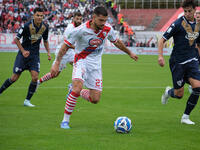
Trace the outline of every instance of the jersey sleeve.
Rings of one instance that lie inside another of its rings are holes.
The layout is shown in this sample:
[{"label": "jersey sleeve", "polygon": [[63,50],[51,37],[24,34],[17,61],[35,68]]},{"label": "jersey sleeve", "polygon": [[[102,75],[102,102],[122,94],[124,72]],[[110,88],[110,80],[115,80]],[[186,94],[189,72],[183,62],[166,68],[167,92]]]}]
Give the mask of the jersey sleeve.
[{"label": "jersey sleeve", "polygon": [[163,38],[166,40],[170,39],[177,31],[178,30],[177,26],[178,26],[176,22],[174,22],[174,24],[173,22],[164,34],[163,33]]},{"label": "jersey sleeve", "polygon": [[42,36],[43,36],[43,40],[46,41],[48,40],[48,34],[49,28],[50,27],[46,26],[46,30],[44,32]]},{"label": "jersey sleeve", "polygon": [[67,46],[71,47],[79,37],[79,36],[81,32],[80,28],[76,28],[70,31],[65,32],[64,37],[64,42]]},{"label": "jersey sleeve", "polygon": [[110,32],[108,34],[108,39],[110,42],[115,43],[117,40],[117,38],[113,28],[111,26]]},{"label": "jersey sleeve", "polygon": [[23,25],[22,25],[18,32],[16,36],[16,38],[20,40],[22,36],[26,33],[26,27]]}]

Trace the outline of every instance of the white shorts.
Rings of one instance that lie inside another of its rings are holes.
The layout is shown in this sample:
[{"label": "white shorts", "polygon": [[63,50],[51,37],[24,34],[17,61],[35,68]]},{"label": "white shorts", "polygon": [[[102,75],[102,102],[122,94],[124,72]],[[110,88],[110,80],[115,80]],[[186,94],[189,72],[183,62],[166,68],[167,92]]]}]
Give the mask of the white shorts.
[{"label": "white shorts", "polygon": [[87,66],[85,62],[83,59],[73,64],[73,67],[72,80],[79,80],[83,81],[85,86],[90,89],[94,89],[97,90],[102,91],[103,86],[102,85],[102,71],[101,67],[100,69],[94,69],[88,68],[88,64]]},{"label": "white shorts", "polygon": [[[63,57],[60,63],[59,70],[60,71],[61,71],[66,68],[66,64],[74,61],[74,59],[75,53],[73,49],[69,49]],[[57,55],[56,53],[55,59],[53,63],[53,66],[56,60]]]}]

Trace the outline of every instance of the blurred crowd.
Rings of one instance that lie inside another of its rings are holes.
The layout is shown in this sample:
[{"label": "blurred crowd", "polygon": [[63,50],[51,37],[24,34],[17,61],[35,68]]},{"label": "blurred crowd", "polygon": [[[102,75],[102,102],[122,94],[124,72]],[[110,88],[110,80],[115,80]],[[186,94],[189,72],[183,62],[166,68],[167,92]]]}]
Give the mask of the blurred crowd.
[{"label": "blurred crowd", "polygon": [[50,32],[54,32],[55,34],[59,34],[63,33],[64,29],[67,25],[69,23],[71,23],[71,19],[75,11],[80,11],[83,15],[84,20],[82,21],[90,19],[93,11],[94,6],[99,5],[99,4],[98,0],[3,0],[3,1],[0,6],[0,32],[3,33],[16,33],[20,27],[22,25],[32,17],[34,8],[39,7],[43,8],[44,10],[45,16],[44,21],[48,24],[50,28]]},{"label": "blurred crowd", "polygon": [[120,9],[115,0],[58,0],[4,0],[1,2],[0,0],[0,33],[16,33],[23,24],[32,18],[34,8],[39,7],[43,8],[45,15],[44,22],[48,24],[50,29],[49,32],[59,35],[63,33],[66,26],[71,22],[73,15],[74,11],[80,11],[83,15],[83,23],[87,20],[91,19],[94,8],[98,5],[105,4],[109,11],[108,23],[110,23],[116,31],[118,35],[124,42],[126,46],[147,47],[155,47],[155,44],[151,42],[139,42],[136,37],[135,34],[127,22],[123,15],[124,14],[119,13]]}]

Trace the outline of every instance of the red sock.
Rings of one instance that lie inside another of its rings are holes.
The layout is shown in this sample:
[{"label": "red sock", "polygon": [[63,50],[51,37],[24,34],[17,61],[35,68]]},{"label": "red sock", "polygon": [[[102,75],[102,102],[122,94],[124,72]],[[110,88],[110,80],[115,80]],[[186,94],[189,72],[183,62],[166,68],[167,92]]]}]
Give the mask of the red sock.
[{"label": "red sock", "polygon": [[90,102],[92,101],[91,97],[90,96],[90,91],[87,89],[82,89],[80,93],[80,96],[84,99]]},{"label": "red sock", "polygon": [[73,111],[75,106],[76,106],[77,99],[80,95],[75,93],[75,92],[72,91],[68,96],[67,99],[65,107],[65,109],[64,113],[71,115]]},{"label": "red sock", "polygon": [[42,77],[40,79],[40,83],[42,83],[42,82],[50,80],[52,77],[50,72],[48,73]]}]

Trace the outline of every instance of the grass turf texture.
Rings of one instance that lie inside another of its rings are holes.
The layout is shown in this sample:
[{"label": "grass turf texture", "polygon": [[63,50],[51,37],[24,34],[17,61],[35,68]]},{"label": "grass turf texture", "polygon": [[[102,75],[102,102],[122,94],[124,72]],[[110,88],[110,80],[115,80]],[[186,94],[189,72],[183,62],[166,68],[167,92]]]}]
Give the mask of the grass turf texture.
[{"label": "grass turf texture", "polygon": [[[166,57],[167,65],[163,68],[159,67],[157,63],[157,56],[139,56],[139,62],[132,61],[127,55],[103,55],[103,91],[100,103],[96,105],[91,104],[80,98],[71,118],[71,130],[65,130],[60,128],[60,123],[62,119],[64,110],[66,90],[67,85],[71,80],[71,75],[72,67],[70,66],[62,72],[58,78],[52,80],[42,84],[31,100],[37,106],[34,108],[28,108],[23,106],[23,102],[26,96],[28,87],[31,79],[28,71],[25,71],[17,82],[4,92],[0,97],[0,150],[83,150],[113,150],[117,149],[126,150],[183,150],[199,150],[200,145],[199,141],[200,137],[200,123],[199,102],[191,115],[191,120],[197,124],[192,126],[180,124],[180,119],[185,108],[186,101],[189,94],[186,87],[183,100],[178,100],[170,99],[168,105],[162,105],[160,101],[161,96],[164,90],[166,85],[172,85],[168,64],[168,57]],[[0,53],[0,69],[0,85],[12,74],[12,69],[16,53]],[[133,121],[133,130],[128,134],[121,134],[114,132],[113,125],[115,119],[120,116],[127,116]],[[49,71],[53,61],[48,62],[46,54],[41,54],[41,68],[40,77]]]}]

